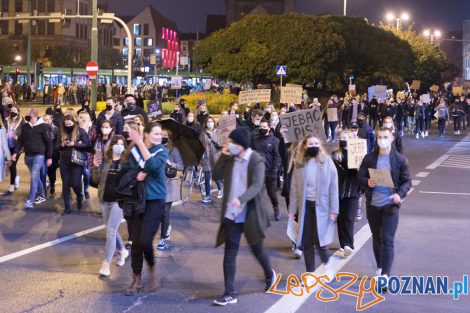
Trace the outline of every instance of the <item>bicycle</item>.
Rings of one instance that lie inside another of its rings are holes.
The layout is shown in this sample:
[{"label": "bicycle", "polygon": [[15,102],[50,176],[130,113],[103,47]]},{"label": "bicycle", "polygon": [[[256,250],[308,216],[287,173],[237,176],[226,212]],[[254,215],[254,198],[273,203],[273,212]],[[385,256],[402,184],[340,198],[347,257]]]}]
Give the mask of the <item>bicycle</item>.
[{"label": "bicycle", "polygon": [[196,168],[196,166],[191,166],[184,169],[183,174],[181,181],[180,188],[180,193],[181,201],[184,203],[190,200],[194,186],[198,188],[203,198],[206,195],[205,178],[202,166],[199,166],[199,169]]}]

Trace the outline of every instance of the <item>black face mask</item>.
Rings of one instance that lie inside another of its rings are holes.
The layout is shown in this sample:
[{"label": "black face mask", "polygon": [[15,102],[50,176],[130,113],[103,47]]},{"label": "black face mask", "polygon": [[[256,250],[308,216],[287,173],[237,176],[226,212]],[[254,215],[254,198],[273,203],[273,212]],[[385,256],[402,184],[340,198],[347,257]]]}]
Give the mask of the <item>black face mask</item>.
[{"label": "black face mask", "polygon": [[136,106],[136,104],[134,103],[129,103],[128,105],[127,103],[127,108],[131,111],[135,110]]},{"label": "black face mask", "polygon": [[161,143],[162,145],[166,145],[169,141],[169,139],[165,137],[162,137],[162,142]]},{"label": "black face mask", "polygon": [[70,133],[74,130],[74,126],[66,126],[64,127],[65,131]]},{"label": "black face mask", "polygon": [[11,112],[10,115],[10,117],[15,118],[18,116],[18,113],[14,112]]},{"label": "black face mask", "polygon": [[345,140],[340,140],[339,142],[339,146],[344,149],[345,148],[347,148],[347,141]]},{"label": "black face mask", "polygon": [[357,120],[357,122],[359,126],[363,126],[364,124],[364,120]]},{"label": "black face mask", "polygon": [[26,122],[30,122],[31,118],[31,116],[25,116],[24,118]]},{"label": "black face mask", "polygon": [[126,139],[130,138],[129,137],[129,132],[127,131],[122,131],[122,136]]},{"label": "black face mask", "polygon": [[319,147],[311,147],[307,148],[307,153],[309,156],[314,158],[318,156],[320,149]]},{"label": "black face mask", "polygon": [[259,132],[260,136],[266,136],[268,134],[269,130],[265,129],[259,129]]}]

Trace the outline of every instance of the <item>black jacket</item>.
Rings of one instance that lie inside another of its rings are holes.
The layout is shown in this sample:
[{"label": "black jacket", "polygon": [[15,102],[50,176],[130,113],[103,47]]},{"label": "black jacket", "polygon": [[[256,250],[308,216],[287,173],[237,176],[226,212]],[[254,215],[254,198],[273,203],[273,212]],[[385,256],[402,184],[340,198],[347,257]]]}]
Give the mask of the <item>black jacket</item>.
[{"label": "black jacket", "polygon": [[266,177],[276,177],[279,171],[281,164],[281,160],[279,152],[279,140],[272,134],[267,135],[269,136],[258,137],[254,139],[253,145],[253,149],[259,153],[264,159],[265,163],[265,173]]},{"label": "black jacket", "polygon": [[343,158],[341,162],[340,162],[333,157],[333,160],[337,170],[338,174],[338,178],[339,196],[340,200],[347,198],[359,198],[360,194],[360,186],[357,177],[358,169],[348,169],[348,165],[347,152],[343,153]]},{"label": "black jacket", "polygon": [[[57,139],[56,146],[59,151],[60,155],[60,161],[66,163],[71,163],[72,154],[72,150],[77,150],[82,154],[83,158],[87,158],[87,152],[90,147],[89,139],[87,134],[85,130],[79,127],[78,131],[78,135],[73,147],[62,147],[62,138],[60,132]],[[71,134],[67,134],[67,139],[71,140]]]},{"label": "black jacket", "polygon": [[[402,199],[405,198],[412,185],[407,158],[392,148],[390,152],[390,167],[391,175],[394,185],[393,192],[398,194]],[[357,176],[360,185],[366,189],[366,204],[371,206],[373,188],[368,187],[369,172],[368,168],[376,169],[378,160],[379,152],[377,148],[376,150],[366,155],[363,160]]]},{"label": "black jacket", "polygon": [[[109,120],[113,121],[114,127],[114,133],[117,134],[122,134],[124,124],[123,119],[120,112],[114,112],[114,113]],[[102,123],[106,120],[106,114],[105,116],[106,111],[103,111],[99,113],[98,118],[96,124],[97,128],[96,129],[98,135],[101,135],[101,127]]]},{"label": "black jacket", "polygon": [[120,115],[121,114],[123,120],[126,120],[126,116],[128,118],[136,116],[140,114],[141,115],[144,117],[145,125],[148,121],[148,116],[146,112],[141,107],[135,106],[137,107],[133,110],[132,111],[127,108],[125,108],[121,111]]},{"label": "black jacket", "polygon": [[30,123],[25,123],[21,128],[21,132],[15,147],[15,153],[17,156],[24,147],[25,156],[44,155],[47,159],[51,159],[53,154],[53,147],[52,142],[49,136],[48,137],[49,126],[42,121],[40,118],[33,127]]}]

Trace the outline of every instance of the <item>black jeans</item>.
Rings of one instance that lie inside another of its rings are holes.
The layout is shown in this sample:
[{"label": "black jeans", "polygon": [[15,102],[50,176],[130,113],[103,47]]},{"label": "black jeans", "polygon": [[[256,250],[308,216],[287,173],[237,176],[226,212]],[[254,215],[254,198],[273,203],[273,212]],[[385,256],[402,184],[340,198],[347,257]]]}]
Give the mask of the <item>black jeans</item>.
[{"label": "black jeans", "polygon": [[349,198],[345,198],[340,200],[339,205],[339,214],[337,220],[338,235],[341,248],[348,246],[354,250],[354,228],[356,213],[358,206],[358,198],[351,197]]},{"label": "black jeans", "polygon": [[59,161],[58,159],[53,157],[51,166],[47,168],[47,175],[49,179],[50,185],[53,188],[56,182],[57,172],[58,167],[59,169]]},{"label": "black jeans", "polygon": [[371,126],[372,130],[375,130],[376,127],[378,122],[378,116],[374,115],[370,114],[372,115],[369,115],[369,125]]},{"label": "black jeans", "polygon": [[391,270],[394,257],[394,240],[399,220],[399,210],[397,206],[393,205],[382,206],[384,207],[367,206],[367,216],[373,239],[373,248],[376,261],[378,268],[382,268],[382,274],[390,275]]},{"label": "black jeans", "polygon": [[144,256],[148,265],[152,268],[155,264],[153,244],[153,239],[158,230],[160,224],[163,218],[165,209],[165,200],[147,200],[145,213],[141,214],[134,214],[127,220],[129,224],[129,234],[132,242],[131,255],[131,266],[135,275],[140,275],[142,271]]},{"label": "black jeans", "polygon": [[315,260],[314,245],[319,248],[319,252],[322,263],[327,263],[329,258],[327,248],[326,246],[320,246],[318,230],[317,229],[317,220],[316,215],[315,202],[306,200],[304,222],[303,228],[302,243],[304,254],[304,259],[306,268],[306,272],[315,272]]},{"label": "black jeans", "polygon": [[460,131],[460,128],[461,124],[460,126],[461,121],[460,116],[453,116],[454,128],[454,130],[455,132]]},{"label": "black jeans", "polygon": [[71,210],[71,195],[70,188],[72,188],[77,196],[77,200],[82,200],[83,198],[81,178],[82,172],[82,166],[71,163],[61,161],[59,164],[62,181],[62,198],[63,196],[65,210]]},{"label": "black jeans", "polygon": [[[240,244],[241,234],[243,233],[244,223],[235,223],[234,221],[224,218],[223,222],[225,226],[225,247],[223,265],[224,270],[225,294],[235,297],[236,295],[234,284],[236,269],[236,259]],[[272,274],[272,269],[270,260],[263,247],[263,240],[254,245],[250,245],[251,250],[254,255],[262,267],[263,268],[266,279],[270,278]]]},{"label": "black jeans", "polygon": [[265,182],[268,195],[271,201],[273,207],[275,211],[278,210],[279,202],[278,203],[277,192],[277,176],[266,176],[265,178]]},{"label": "black jeans", "polygon": [[[17,163],[19,158],[19,154],[18,153],[16,160],[16,161],[11,160],[10,171],[10,185],[14,185],[17,174]],[[11,155],[15,154],[14,153],[15,148],[9,148]]]},{"label": "black jeans", "polygon": [[444,135],[445,131],[446,119],[444,118],[439,118],[438,121],[439,135],[442,136]]},{"label": "black jeans", "polygon": [[172,204],[172,202],[167,202],[166,204],[165,202],[164,215],[162,219],[161,237],[162,239],[166,239],[166,235],[170,224],[170,211]]}]

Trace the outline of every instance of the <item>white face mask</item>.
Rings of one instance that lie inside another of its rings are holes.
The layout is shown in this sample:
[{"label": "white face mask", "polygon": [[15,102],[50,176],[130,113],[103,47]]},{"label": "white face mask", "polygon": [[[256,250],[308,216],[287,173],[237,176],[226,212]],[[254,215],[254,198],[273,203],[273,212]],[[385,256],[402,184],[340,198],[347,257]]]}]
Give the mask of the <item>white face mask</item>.
[{"label": "white face mask", "polygon": [[391,144],[391,141],[386,139],[378,139],[377,142],[378,146],[382,149],[386,150],[386,149],[390,148]]},{"label": "white face mask", "polygon": [[124,145],[119,144],[115,144],[114,146],[113,144],[112,150],[113,148],[113,153],[117,154],[118,155],[122,154],[124,151],[125,150]]},{"label": "white face mask", "polygon": [[188,117],[187,120],[189,123],[193,123],[194,119],[194,117]]},{"label": "white face mask", "polygon": [[279,118],[277,115],[275,115],[271,117],[271,121],[276,122],[280,119]]},{"label": "white face mask", "polygon": [[214,127],[214,123],[212,122],[208,122],[207,125],[208,130],[209,129],[213,129]]},{"label": "white face mask", "polygon": [[111,133],[112,129],[110,128],[102,128],[101,130],[104,135],[109,135]]},{"label": "white face mask", "polygon": [[255,126],[259,126],[261,121],[259,120],[255,120],[254,123]]},{"label": "white face mask", "polygon": [[388,128],[392,128],[392,124],[388,123],[384,123],[383,126],[383,127]]}]

